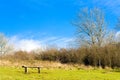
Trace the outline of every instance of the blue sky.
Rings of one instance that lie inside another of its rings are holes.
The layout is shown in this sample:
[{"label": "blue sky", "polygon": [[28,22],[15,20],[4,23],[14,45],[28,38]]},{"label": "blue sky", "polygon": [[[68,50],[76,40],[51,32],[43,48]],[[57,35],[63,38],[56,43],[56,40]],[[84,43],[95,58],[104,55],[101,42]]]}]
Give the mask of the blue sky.
[{"label": "blue sky", "polygon": [[[75,27],[70,23],[76,18],[78,11],[84,7],[93,8],[93,7],[97,7],[103,10],[106,16],[106,19],[109,23],[109,27],[110,29],[114,27],[116,22],[116,20],[120,13],[120,0],[0,0],[0,32],[1,32],[8,36],[12,38],[11,40],[15,41],[17,45],[17,43],[23,41],[27,42],[27,41],[31,43],[32,40],[34,44],[34,41],[39,43],[39,45],[42,44],[46,44],[50,45],[55,44],[63,47],[64,46],[66,45],[66,42],[72,41],[75,35]],[[35,45],[37,44],[36,42]],[[40,44],[39,42],[40,40]]]},{"label": "blue sky", "polygon": [[[71,34],[73,27],[71,27],[71,22],[74,17],[73,17],[77,10],[74,10],[77,8],[73,5],[73,1],[65,0],[67,1],[56,0],[52,1],[48,0],[4,0],[0,1],[0,6],[1,11],[0,14],[0,20],[1,32],[6,32],[4,33],[12,35],[16,34],[26,32],[24,33],[31,32],[35,32],[46,33],[57,36],[63,36],[64,33],[64,36],[71,36]],[[68,33],[70,34],[65,34]]]}]

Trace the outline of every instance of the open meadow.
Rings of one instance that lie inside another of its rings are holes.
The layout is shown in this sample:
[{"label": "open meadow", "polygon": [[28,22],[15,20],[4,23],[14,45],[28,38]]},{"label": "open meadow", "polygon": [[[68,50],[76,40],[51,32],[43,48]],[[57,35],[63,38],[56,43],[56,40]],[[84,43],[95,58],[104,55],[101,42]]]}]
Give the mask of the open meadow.
[{"label": "open meadow", "polygon": [[[21,65],[20,63],[15,65],[14,63],[10,65],[10,63],[8,62],[5,63],[7,64],[9,63],[9,65],[6,65],[2,63],[2,65],[0,65],[0,80],[120,80],[120,70],[116,69],[117,70],[109,69],[110,68],[106,69],[91,68],[87,68],[79,67],[78,69],[78,66],[65,65],[65,64],[63,65],[59,63],[49,62],[48,67],[47,66],[47,62],[41,61],[43,62],[39,62],[42,63],[41,66],[44,62],[43,68],[41,68],[41,74],[37,73],[37,69],[28,69],[28,73],[26,74],[25,75],[24,70],[20,65]],[[50,66],[53,65],[54,65],[54,66]],[[56,65],[56,68],[55,66]]]}]

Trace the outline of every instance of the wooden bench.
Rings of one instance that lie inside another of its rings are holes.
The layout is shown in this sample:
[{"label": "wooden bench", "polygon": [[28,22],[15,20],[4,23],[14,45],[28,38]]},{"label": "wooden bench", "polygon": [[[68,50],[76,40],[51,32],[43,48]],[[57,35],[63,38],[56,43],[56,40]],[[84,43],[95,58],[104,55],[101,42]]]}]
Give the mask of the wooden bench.
[{"label": "wooden bench", "polygon": [[38,69],[38,73],[40,73],[40,68],[42,67],[36,66],[38,67],[34,67],[22,66],[22,69],[23,67],[26,74],[28,72],[28,68],[37,68]]}]

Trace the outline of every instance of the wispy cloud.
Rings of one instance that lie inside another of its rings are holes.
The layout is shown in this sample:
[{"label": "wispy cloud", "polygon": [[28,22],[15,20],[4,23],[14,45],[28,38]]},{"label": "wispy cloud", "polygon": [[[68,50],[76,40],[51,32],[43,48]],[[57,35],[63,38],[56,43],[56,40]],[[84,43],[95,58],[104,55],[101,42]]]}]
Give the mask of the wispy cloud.
[{"label": "wispy cloud", "polygon": [[104,9],[110,12],[111,14],[116,15],[118,16],[120,12],[120,0],[97,0],[97,4],[99,4],[99,6],[103,6],[103,10]]},{"label": "wispy cloud", "polygon": [[48,37],[42,38],[41,37],[37,39],[31,38],[27,38],[27,35],[26,38],[22,38],[17,35],[18,36],[14,36],[10,37],[10,43],[14,45],[15,50],[20,50],[29,52],[35,50],[39,49],[42,50],[46,49],[46,47],[50,46],[48,47],[52,46],[50,47],[57,46],[57,48],[66,48],[68,45],[69,44],[75,40],[73,38],[59,37],[50,37],[52,36]]},{"label": "wispy cloud", "polygon": [[76,4],[80,6],[81,8],[84,7],[98,7],[106,11],[106,10],[115,15],[119,15],[120,11],[120,0],[76,0]]},{"label": "wispy cloud", "polygon": [[110,10],[110,12],[116,15],[119,15],[120,11],[120,0],[97,0],[93,3],[95,4],[95,3],[99,5],[99,6],[103,6],[104,9],[109,10]]}]

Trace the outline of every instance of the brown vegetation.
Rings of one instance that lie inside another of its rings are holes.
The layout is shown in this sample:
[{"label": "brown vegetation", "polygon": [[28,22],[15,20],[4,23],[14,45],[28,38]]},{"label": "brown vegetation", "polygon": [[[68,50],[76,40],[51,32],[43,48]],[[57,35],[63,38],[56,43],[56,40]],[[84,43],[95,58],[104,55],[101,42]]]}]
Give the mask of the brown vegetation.
[{"label": "brown vegetation", "polygon": [[32,60],[43,61],[41,60],[46,61],[53,61],[63,63],[65,64],[66,63],[83,64],[87,66],[92,66],[96,67],[100,66],[104,68],[107,67],[115,68],[116,67],[120,67],[120,45],[114,45],[111,44],[107,45],[103,47],[92,47],[86,48],[82,47],[78,49],[59,49],[61,50],[53,49],[53,48],[42,52],[38,54],[33,53],[29,53],[20,51],[15,53],[16,54],[11,55],[7,55],[2,57],[1,59],[15,61],[23,61],[28,60],[28,61]]}]

